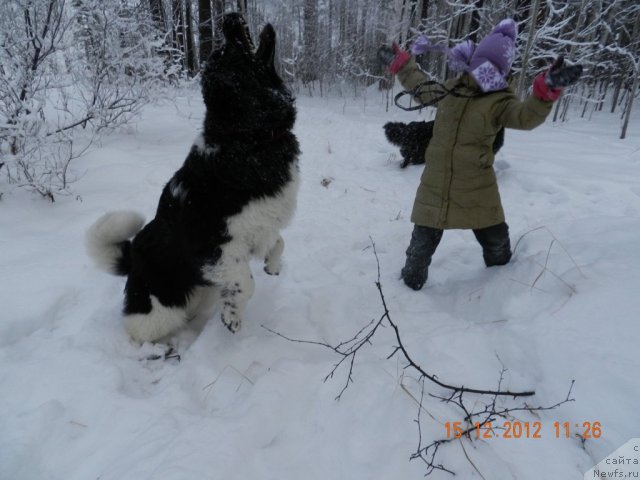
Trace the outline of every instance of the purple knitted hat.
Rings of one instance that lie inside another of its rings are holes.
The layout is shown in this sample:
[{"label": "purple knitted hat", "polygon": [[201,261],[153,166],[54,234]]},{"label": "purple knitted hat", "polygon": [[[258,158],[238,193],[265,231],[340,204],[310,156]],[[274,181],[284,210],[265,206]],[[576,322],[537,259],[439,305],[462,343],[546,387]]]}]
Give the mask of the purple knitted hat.
[{"label": "purple knitted hat", "polygon": [[445,44],[434,44],[425,36],[421,34],[414,42],[411,47],[411,53],[415,55],[420,55],[431,52],[447,53],[449,66],[453,71],[460,72],[467,70],[472,56],[476,47],[473,41],[469,40],[462,42],[450,50]]},{"label": "purple knitted hat", "polygon": [[517,34],[517,24],[511,19],[507,19],[500,22],[477,46],[472,56],[467,70],[477,83],[483,92],[502,90],[508,86],[507,80],[515,55],[515,41]]},{"label": "purple knitted hat", "polygon": [[515,55],[515,41],[517,34],[517,24],[511,19],[504,19],[477,46],[470,40],[465,41],[450,49],[441,44],[432,44],[425,35],[418,37],[411,48],[413,54],[418,55],[433,51],[446,52],[449,58],[448,62],[451,70],[461,72],[469,72],[481,89],[485,92],[501,90],[508,86],[506,79],[510,71]]},{"label": "purple knitted hat", "polygon": [[448,52],[448,60],[449,68],[453,71],[460,72],[467,71],[468,67],[476,49],[475,42],[468,40],[457,45]]}]

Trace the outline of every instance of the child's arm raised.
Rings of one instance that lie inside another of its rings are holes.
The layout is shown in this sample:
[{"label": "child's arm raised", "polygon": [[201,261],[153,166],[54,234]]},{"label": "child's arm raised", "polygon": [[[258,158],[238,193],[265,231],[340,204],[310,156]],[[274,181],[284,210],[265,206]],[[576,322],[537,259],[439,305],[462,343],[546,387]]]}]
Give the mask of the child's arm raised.
[{"label": "child's arm raised", "polygon": [[[380,62],[385,65],[390,73],[397,75],[399,81],[407,91],[411,91],[422,83],[428,80],[427,76],[418,66],[413,56],[408,52],[401,49],[395,42],[391,48],[387,47],[380,47],[378,51],[377,56]],[[431,90],[427,88],[422,88],[419,94],[414,97],[420,104],[427,105],[437,98],[441,97],[443,93],[441,89]]]},{"label": "child's arm raised", "polygon": [[534,80],[532,93],[524,102],[520,102],[514,94],[497,103],[496,114],[499,125],[508,128],[530,130],[542,124],[551,110],[553,103],[561,96],[563,88],[577,82],[582,72],[582,65],[564,66],[564,59],[560,56],[553,64],[549,70],[538,75]]}]

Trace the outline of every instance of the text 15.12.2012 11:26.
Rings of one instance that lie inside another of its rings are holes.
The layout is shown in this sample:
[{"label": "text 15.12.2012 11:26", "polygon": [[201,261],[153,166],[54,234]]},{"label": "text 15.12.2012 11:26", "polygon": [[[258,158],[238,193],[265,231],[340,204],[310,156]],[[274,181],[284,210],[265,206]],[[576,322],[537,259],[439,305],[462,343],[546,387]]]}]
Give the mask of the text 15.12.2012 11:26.
[{"label": "text 15.12.2012 11:26", "polygon": [[[475,422],[472,427],[465,430],[462,422],[447,422],[444,424],[447,438],[460,438],[463,436],[469,436],[484,439],[500,438],[509,439],[539,439],[543,438],[543,431],[542,423],[538,421],[533,422],[505,421],[500,425],[496,425],[489,421],[485,422]],[[574,435],[583,438],[599,439],[602,434],[601,422],[585,422],[572,424],[569,422],[560,422],[556,421],[553,425],[553,429],[554,438],[569,438]]]}]

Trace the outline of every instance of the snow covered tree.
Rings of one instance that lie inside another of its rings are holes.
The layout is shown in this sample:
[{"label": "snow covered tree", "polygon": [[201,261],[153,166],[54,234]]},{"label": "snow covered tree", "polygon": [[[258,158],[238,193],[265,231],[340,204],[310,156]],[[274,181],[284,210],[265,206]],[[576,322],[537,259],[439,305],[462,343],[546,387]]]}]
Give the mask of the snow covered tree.
[{"label": "snow covered tree", "polygon": [[[25,185],[53,199],[54,192],[65,191],[70,180],[68,166],[102,130],[124,123],[149,97],[149,86],[158,81],[196,75],[212,50],[221,44],[220,20],[227,11],[243,12],[254,35],[266,21],[273,23],[279,38],[277,54],[283,77],[295,87],[323,95],[331,89],[341,95],[359,95],[375,82],[387,89],[394,82],[374,58],[379,45],[397,41],[406,49],[419,34],[426,34],[432,42],[450,47],[465,39],[480,40],[501,18],[512,17],[519,23],[518,52],[513,69],[519,95],[525,95],[533,79],[560,54],[586,68],[581,82],[567,90],[555,107],[553,119],[561,121],[578,111],[584,118],[604,110],[605,103],[610,102],[610,112],[620,111],[622,139],[626,135],[640,85],[640,4],[633,0],[500,0],[492,3],[481,0],[216,0],[5,0],[0,3],[0,151],[3,175],[13,184]],[[418,61],[429,76],[441,80],[450,76],[446,56],[435,52],[421,56]]]},{"label": "snow covered tree", "polygon": [[149,86],[167,75],[164,63],[153,49],[161,44],[148,11],[118,1],[80,0],[8,0],[0,4],[0,150],[5,167],[3,171],[10,183],[27,187],[53,200],[56,194],[65,192],[73,178],[69,170],[70,163],[84,152],[101,131],[121,125],[134,115],[149,98]]}]

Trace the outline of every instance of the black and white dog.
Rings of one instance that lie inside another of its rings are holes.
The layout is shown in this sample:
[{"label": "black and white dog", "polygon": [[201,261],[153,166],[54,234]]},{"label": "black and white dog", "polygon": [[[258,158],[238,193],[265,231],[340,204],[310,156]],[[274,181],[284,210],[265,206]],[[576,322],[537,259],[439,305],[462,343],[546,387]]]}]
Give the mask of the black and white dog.
[{"label": "black and white dog", "polygon": [[[424,164],[426,159],[425,154],[433,134],[433,127],[434,121],[417,121],[408,123],[398,122],[388,122],[383,127],[387,140],[394,145],[400,147],[400,152],[402,157],[401,168],[405,168],[411,164]],[[493,153],[495,154],[500,150],[504,143],[504,127],[497,134],[493,144]]]},{"label": "black and white dog", "polygon": [[154,219],[143,227],[144,219],[137,213],[128,211],[107,213],[95,222],[87,232],[86,241],[88,252],[98,266],[113,274],[127,276],[125,291],[124,312],[127,331],[136,341],[156,341],[185,325],[187,321],[211,306],[212,299],[221,301],[221,315],[224,325],[234,333],[240,328],[244,309],[254,290],[254,281],[248,264],[252,255],[264,259],[266,273],[278,275],[284,244],[279,232],[292,218],[296,205],[299,145],[292,131],[296,115],[293,96],[276,72],[274,60],[276,42],[274,28],[268,23],[261,32],[259,48],[255,51],[244,20],[239,14],[227,14],[223,20],[224,47],[213,52],[202,76],[202,91],[206,108],[203,132],[195,141],[183,165],[173,176],[163,189]]}]

